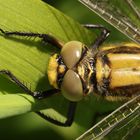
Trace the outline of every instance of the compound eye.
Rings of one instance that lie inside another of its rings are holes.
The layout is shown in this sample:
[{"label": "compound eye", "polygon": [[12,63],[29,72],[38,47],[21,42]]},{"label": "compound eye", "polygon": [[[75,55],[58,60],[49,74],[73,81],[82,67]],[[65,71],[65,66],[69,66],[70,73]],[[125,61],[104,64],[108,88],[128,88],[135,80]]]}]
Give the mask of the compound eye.
[{"label": "compound eye", "polygon": [[82,42],[76,41],[71,41],[67,43],[63,46],[63,47],[61,51],[61,55],[63,58],[63,60],[65,64],[69,69],[73,68],[80,59],[82,54],[82,49],[84,45],[85,44],[80,43]]},{"label": "compound eye", "polygon": [[82,99],[83,97],[83,89],[81,80],[78,74],[77,74],[73,71],[72,70],[68,70],[65,75],[62,83],[61,90],[64,97],[71,101],[78,101]]}]

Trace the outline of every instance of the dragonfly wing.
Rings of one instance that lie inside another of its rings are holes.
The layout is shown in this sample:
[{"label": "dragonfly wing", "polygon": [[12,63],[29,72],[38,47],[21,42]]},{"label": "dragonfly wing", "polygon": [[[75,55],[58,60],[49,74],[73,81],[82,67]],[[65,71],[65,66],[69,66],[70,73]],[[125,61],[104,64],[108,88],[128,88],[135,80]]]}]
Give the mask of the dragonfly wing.
[{"label": "dragonfly wing", "polygon": [[[136,129],[139,124],[140,126],[140,95],[138,95],[138,96],[134,98],[127,102],[117,109],[110,114],[87,131],[82,135],[76,140],[91,140],[101,139],[107,137],[117,137],[117,139],[120,139],[120,135],[122,135],[122,137],[126,137],[128,136],[130,131],[128,130],[133,130],[134,127]],[[126,129],[121,129],[124,128]],[[119,135],[116,135],[117,134]]]},{"label": "dragonfly wing", "polygon": [[114,0],[78,0],[81,2],[93,11],[100,16],[105,20],[108,22],[120,31],[133,40],[138,43],[140,43],[140,16],[139,7],[137,7],[133,0],[120,0],[122,1]]},{"label": "dragonfly wing", "polygon": [[140,123],[140,110],[139,110],[135,112],[128,117],[123,121],[120,123],[110,131],[111,132],[107,134],[103,137],[106,139],[111,139],[113,136],[113,140],[123,139],[122,140],[130,139],[131,135],[132,137],[136,130],[137,131],[139,129]]}]

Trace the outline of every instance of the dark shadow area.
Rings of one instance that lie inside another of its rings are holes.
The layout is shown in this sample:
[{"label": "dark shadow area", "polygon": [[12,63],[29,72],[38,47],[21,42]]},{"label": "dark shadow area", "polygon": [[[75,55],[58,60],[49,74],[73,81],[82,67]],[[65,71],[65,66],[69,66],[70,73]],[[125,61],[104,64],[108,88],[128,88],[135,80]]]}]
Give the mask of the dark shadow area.
[{"label": "dark shadow area", "polygon": [[11,80],[7,78],[7,76],[0,75],[0,91],[4,93],[5,92],[16,94],[15,93],[23,92],[20,87],[15,84],[11,81],[9,81]]},{"label": "dark shadow area", "polygon": [[[0,134],[2,134],[1,137],[2,140],[18,140],[18,139],[22,140],[29,139],[31,140],[36,139],[34,140],[38,139],[40,140],[40,139],[44,140],[43,139],[51,140],[54,139],[54,135],[58,140],[64,140],[64,139],[60,134],[55,131],[50,127],[48,126],[47,128],[47,124],[43,124],[44,121],[39,121],[39,118],[36,116],[32,114],[26,114],[22,116],[18,116],[5,119],[0,120]],[[38,123],[40,123],[44,126],[42,126]]]}]

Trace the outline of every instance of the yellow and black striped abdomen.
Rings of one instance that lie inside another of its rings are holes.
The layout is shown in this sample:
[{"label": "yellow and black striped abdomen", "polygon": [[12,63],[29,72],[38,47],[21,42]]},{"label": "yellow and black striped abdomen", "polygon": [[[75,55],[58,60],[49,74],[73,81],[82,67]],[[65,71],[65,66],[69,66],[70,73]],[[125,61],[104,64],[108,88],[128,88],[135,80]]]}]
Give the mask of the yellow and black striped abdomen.
[{"label": "yellow and black striped abdomen", "polygon": [[135,44],[125,44],[118,46],[114,47],[110,47],[109,49],[102,50],[98,52],[98,54],[96,58],[96,72],[97,86],[97,90],[99,94],[100,94],[109,100],[119,100],[128,99],[140,94],[140,46],[139,46]]}]

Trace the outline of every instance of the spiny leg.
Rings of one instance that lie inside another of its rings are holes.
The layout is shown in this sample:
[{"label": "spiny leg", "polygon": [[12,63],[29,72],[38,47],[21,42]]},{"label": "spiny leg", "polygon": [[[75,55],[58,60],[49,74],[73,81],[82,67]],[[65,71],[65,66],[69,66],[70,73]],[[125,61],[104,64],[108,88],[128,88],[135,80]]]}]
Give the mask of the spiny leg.
[{"label": "spiny leg", "polygon": [[23,89],[24,91],[32,96],[37,99],[43,99],[48,97],[59,92],[61,90],[57,89],[52,89],[44,91],[37,91],[33,92],[27,87],[19,80],[17,79],[19,78],[15,78],[17,77],[8,70],[0,70],[0,74],[5,75],[7,75],[15,84],[16,82],[16,86],[17,85]]},{"label": "spiny leg", "polygon": [[97,29],[101,30],[101,33],[100,34],[96,39],[91,46],[92,46],[93,50],[93,51],[97,48],[99,48],[102,43],[106,40],[110,33],[110,31],[108,29],[101,25],[88,24],[84,24],[83,26],[89,29]]},{"label": "spiny leg", "polygon": [[75,102],[71,102],[70,101],[68,110],[67,114],[67,118],[65,122],[61,122],[57,120],[53,120],[55,119],[48,117],[50,116],[47,116],[41,112],[40,111],[36,111],[37,114],[44,119],[54,124],[65,127],[71,126],[72,122],[73,123],[76,107],[77,103]]},{"label": "spiny leg", "polygon": [[35,33],[29,32],[20,32],[16,31],[12,32],[8,31],[3,31],[5,30],[0,29],[0,32],[4,34],[6,36],[20,36],[27,37],[25,36],[30,37],[36,37],[40,38],[45,42],[49,43],[55,46],[59,46],[57,47],[62,48],[62,44],[63,46],[62,42],[59,41],[54,37],[48,34]]}]

